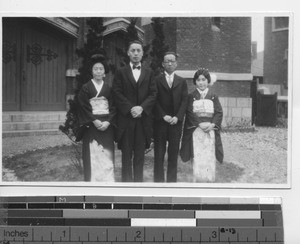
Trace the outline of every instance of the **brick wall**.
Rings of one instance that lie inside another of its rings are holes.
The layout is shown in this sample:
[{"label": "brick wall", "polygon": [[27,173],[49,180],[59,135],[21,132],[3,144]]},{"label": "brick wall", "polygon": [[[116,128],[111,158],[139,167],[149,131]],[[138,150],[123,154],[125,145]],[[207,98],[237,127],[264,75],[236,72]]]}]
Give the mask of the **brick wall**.
[{"label": "brick wall", "polygon": [[251,73],[251,17],[221,17],[221,23],[219,31],[212,29],[212,22],[210,17],[192,18],[185,18],[177,18],[177,28],[176,45],[177,51],[181,56],[181,61],[178,69],[188,70],[193,70],[199,67],[205,67],[214,72],[235,73]]},{"label": "brick wall", "polygon": [[[226,97],[243,97],[247,98],[250,97],[250,85],[251,85],[250,81],[226,81],[218,80],[217,82],[212,85],[214,86],[210,87],[210,89],[219,96]],[[195,85],[193,83],[192,79],[186,79],[187,80],[188,88],[189,93],[195,89]]]}]

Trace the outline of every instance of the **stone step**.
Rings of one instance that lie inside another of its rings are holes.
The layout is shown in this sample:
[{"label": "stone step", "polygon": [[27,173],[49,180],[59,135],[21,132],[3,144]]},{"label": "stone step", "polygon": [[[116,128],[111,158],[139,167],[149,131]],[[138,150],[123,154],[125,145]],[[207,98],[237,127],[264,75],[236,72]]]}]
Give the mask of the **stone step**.
[{"label": "stone step", "polygon": [[55,135],[63,133],[57,129],[48,129],[46,130],[32,130],[14,131],[3,131],[2,136],[2,138],[9,137],[29,136],[40,135]]},{"label": "stone step", "polygon": [[64,124],[66,117],[66,111],[37,112],[29,112],[12,111],[8,112],[2,112],[2,137],[18,136],[35,135],[50,134],[54,134],[61,133],[59,130],[59,126]]},{"label": "stone step", "polygon": [[58,112],[3,112],[2,115],[2,122],[24,122],[43,121],[65,121],[66,117],[66,111],[60,111]]},{"label": "stone step", "polygon": [[14,131],[33,130],[50,130],[57,129],[58,131],[59,126],[63,124],[64,121],[30,121],[26,122],[6,122],[2,123],[2,131]]}]

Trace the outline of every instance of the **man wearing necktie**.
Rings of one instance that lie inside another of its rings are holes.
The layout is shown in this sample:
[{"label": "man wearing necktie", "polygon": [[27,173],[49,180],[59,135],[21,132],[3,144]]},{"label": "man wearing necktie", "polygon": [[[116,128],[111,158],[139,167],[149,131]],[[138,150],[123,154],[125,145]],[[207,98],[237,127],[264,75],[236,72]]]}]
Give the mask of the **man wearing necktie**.
[{"label": "man wearing necktie", "polygon": [[130,63],[116,72],[113,83],[113,91],[117,112],[117,123],[116,140],[118,143],[118,147],[122,152],[122,182],[143,182],[144,151],[150,146],[152,135],[152,112],[156,99],[157,92],[153,77],[153,72],[149,69],[140,64],[143,56],[143,49],[141,41],[131,41],[129,45],[127,53],[130,59]]},{"label": "man wearing necktie", "polygon": [[165,53],[162,65],[164,68],[164,73],[155,78],[158,93],[157,96],[157,101],[154,110],[155,119],[154,126],[154,182],[165,182],[164,161],[167,142],[168,144],[168,155],[167,176],[166,178],[167,182],[177,182],[177,164],[180,140],[182,131],[182,124],[186,110],[188,98],[187,83],[183,78],[175,74],[175,71],[177,67],[177,54],[172,52]]}]

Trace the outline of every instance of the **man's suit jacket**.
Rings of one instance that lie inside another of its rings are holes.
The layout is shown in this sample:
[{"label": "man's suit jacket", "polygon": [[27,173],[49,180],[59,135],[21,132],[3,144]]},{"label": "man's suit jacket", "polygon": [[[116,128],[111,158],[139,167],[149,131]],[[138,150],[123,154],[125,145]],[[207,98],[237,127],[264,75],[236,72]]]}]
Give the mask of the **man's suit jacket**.
[{"label": "man's suit jacket", "polygon": [[[175,74],[174,75],[173,85],[171,91],[170,89],[166,79],[165,74],[162,74],[155,78],[158,93],[157,96],[157,101],[154,110],[155,120],[162,120],[165,115],[169,115],[177,117],[179,121],[183,121],[187,106],[188,98],[187,82],[181,77]],[[169,107],[173,102],[173,115],[167,113]],[[172,95],[170,97],[170,91]]]},{"label": "man's suit jacket", "polygon": [[[134,78],[130,65],[125,65],[127,66],[123,67],[116,72],[113,83],[113,92],[115,100],[115,104],[117,109],[117,126],[116,139],[119,143],[126,128],[133,127],[137,119],[133,118],[131,114],[131,108],[135,106],[141,106],[143,109],[142,117],[140,119],[143,125],[146,138],[146,147],[150,146],[152,135],[152,121],[153,117],[152,112],[156,99],[157,92],[152,71],[142,65],[141,68],[141,73],[139,78],[137,82]],[[119,144],[119,149],[123,146]]]}]

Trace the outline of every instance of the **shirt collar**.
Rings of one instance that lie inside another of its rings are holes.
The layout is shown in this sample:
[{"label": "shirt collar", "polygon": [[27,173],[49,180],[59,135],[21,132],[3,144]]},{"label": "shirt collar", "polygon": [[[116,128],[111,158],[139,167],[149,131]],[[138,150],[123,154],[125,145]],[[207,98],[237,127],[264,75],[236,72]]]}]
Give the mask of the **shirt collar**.
[{"label": "shirt collar", "polygon": [[93,78],[92,80],[93,84],[98,87],[104,86],[103,85],[104,81],[102,79],[102,81],[99,85]]},{"label": "shirt collar", "polygon": [[209,89],[207,87],[205,90],[201,91],[200,89],[196,88],[200,94],[206,95],[207,94]]},{"label": "shirt collar", "polygon": [[166,77],[170,77],[173,78],[175,74],[175,72],[173,72],[173,73],[169,75],[165,70],[164,73]]},{"label": "shirt collar", "polygon": [[103,86],[104,82],[103,79],[101,83],[102,84],[98,84],[98,83],[93,80],[95,79],[92,79],[92,81],[97,91],[97,95],[96,95],[97,97],[100,92]]}]

